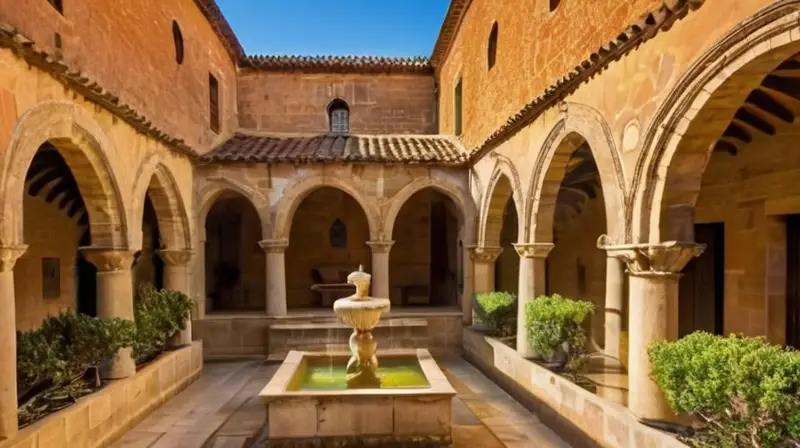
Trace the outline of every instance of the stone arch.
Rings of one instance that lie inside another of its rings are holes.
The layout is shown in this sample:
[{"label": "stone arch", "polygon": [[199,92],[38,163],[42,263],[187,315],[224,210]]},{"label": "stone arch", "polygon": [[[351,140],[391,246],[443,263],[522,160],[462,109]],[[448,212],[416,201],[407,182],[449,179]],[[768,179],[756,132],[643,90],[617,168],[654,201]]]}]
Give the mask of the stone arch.
[{"label": "stone arch", "polygon": [[324,187],[331,187],[342,191],[350,196],[359,203],[367,218],[371,240],[383,240],[380,215],[375,204],[367,199],[358,187],[349,182],[340,179],[318,176],[301,179],[284,189],[282,196],[277,205],[274,229],[274,239],[288,241],[291,232],[292,220],[297,209],[306,197],[314,191]]},{"label": "stone arch", "polygon": [[49,142],[56,147],[72,172],[87,209],[93,246],[101,247],[129,247],[130,240],[125,203],[114,167],[120,166],[113,146],[103,130],[80,105],[64,101],[44,101],[30,108],[20,117],[10,139],[10,144],[2,159],[2,170],[0,174],[0,217],[0,243],[4,245],[23,244],[23,227],[22,202],[25,188],[26,174],[35,155],[42,143]]},{"label": "stone arch", "polygon": [[[177,250],[187,250],[192,248],[192,238],[190,222],[183,198],[177,183],[171,171],[160,160],[158,154],[154,152],[148,155],[138,169],[134,186],[134,204],[132,208],[135,215],[129,219],[129,222],[137,222],[142,219],[144,212],[145,199],[148,194],[155,210],[160,236],[166,249]],[[136,247],[141,247],[140,234],[136,242]]]},{"label": "stone arch", "polygon": [[399,213],[402,208],[413,195],[427,188],[432,188],[440,192],[452,200],[458,209],[460,223],[465,227],[465,244],[471,244],[474,237],[474,230],[475,208],[472,199],[466,193],[456,186],[446,182],[431,178],[425,178],[423,179],[416,179],[404,187],[391,198],[384,220],[385,225],[383,233],[387,239],[391,239],[393,234],[395,224]]},{"label": "stone arch", "polygon": [[[518,217],[523,216],[520,206],[523,202],[521,195],[521,188],[518,174],[512,163],[504,156],[496,155],[496,162],[481,202],[481,208],[478,241],[480,245],[490,247],[499,247],[501,233],[503,225],[503,215],[508,199],[512,200]],[[523,233],[518,233],[518,242]]]},{"label": "stone arch", "polygon": [[262,233],[262,238],[267,239],[272,233],[272,229],[271,222],[269,218],[269,202],[267,198],[251,187],[226,177],[213,177],[204,179],[207,183],[197,194],[198,201],[196,207],[197,213],[196,226],[198,235],[201,242],[206,240],[206,222],[209,211],[219,197],[226,192],[234,192],[248,199],[255,209],[259,217]]},{"label": "stone arch", "polygon": [[[693,240],[693,209],[700,191],[702,176],[710,159],[714,141],[721,136],[737,109],[767,73],[800,49],[800,36],[795,31],[800,16],[798,0],[779,0],[761,10],[731,31],[694,63],[672,90],[653,117],[644,135],[642,150],[635,169],[626,220],[631,228],[629,238],[635,242],[658,242],[665,239]],[[715,111],[713,121],[702,115]]]},{"label": "stone arch", "polygon": [[624,218],[625,202],[625,183],[623,169],[610,128],[600,114],[590,107],[576,103],[564,103],[561,118],[550,132],[537,156],[528,191],[524,215],[524,242],[552,242],[553,222],[556,203],[561,182],[565,175],[568,162],[574,150],[584,142],[588,143],[598,169],[605,204],[606,226],[608,234],[613,238],[619,239],[625,236],[625,222]]}]

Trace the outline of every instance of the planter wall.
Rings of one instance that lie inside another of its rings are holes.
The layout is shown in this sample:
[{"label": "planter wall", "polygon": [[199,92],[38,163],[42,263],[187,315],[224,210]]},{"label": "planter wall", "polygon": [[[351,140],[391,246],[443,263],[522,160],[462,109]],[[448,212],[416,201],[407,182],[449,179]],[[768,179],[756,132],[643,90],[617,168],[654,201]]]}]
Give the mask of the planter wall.
[{"label": "planter wall", "polygon": [[552,428],[573,446],[589,446],[643,448],[685,448],[686,446],[670,435],[640,424],[626,408],[596,395],[536,364],[523,358],[512,348],[494,339],[465,328],[463,338],[465,357],[517,399],[538,415],[544,423]]},{"label": "planter wall", "polygon": [[101,390],[80,399],[76,404],[48,416],[22,429],[14,439],[0,442],[0,448],[58,448],[62,447],[81,448],[108,446],[163,403],[191,384],[202,373],[203,363],[202,341],[194,341],[192,345],[164,353],[129,378],[113,381]]}]

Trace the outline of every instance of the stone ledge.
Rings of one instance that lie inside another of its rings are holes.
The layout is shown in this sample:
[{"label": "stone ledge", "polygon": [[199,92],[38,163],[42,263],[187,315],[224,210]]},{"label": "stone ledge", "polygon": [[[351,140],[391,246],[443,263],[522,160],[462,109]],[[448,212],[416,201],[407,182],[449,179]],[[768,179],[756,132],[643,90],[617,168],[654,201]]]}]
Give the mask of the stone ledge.
[{"label": "stone ledge", "polygon": [[15,438],[0,443],[0,448],[42,448],[107,446],[120,437],[159,406],[185,388],[201,375],[203,367],[203,349],[201,341],[194,341],[191,345],[160,355],[157,359],[145,366],[132,377],[112,382],[102,389],[79,400],[76,404],[50,415],[20,431]]},{"label": "stone ledge", "polygon": [[686,446],[670,435],[642,425],[626,408],[596,395],[560,376],[522,357],[513,348],[465,327],[463,337],[464,357],[524,405],[539,416],[544,424],[552,428],[563,438],[575,446],[588,446],[644,448],[681,448]]}]

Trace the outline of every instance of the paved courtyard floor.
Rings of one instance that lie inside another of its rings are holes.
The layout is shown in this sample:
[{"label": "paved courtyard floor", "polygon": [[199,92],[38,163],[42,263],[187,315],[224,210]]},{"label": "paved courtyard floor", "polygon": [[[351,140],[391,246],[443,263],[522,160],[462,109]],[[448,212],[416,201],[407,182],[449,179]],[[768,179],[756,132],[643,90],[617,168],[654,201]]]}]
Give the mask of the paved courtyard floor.
[{"label": "paved courtyard floor", "polygon": [[[257,395],[276,371],[279,364],[256,361],[206,362],[203,375],[192,385],[159,408],[117,442],[113,447],[140,448],[239,448],[256,435],[266,420],[266,413]],[[453,402],[453,435],[455,447],[493,448],[498,447],[531,448],[570,447],[566,443],[528,411],[462,358],[436,359],[458,393]]]}]

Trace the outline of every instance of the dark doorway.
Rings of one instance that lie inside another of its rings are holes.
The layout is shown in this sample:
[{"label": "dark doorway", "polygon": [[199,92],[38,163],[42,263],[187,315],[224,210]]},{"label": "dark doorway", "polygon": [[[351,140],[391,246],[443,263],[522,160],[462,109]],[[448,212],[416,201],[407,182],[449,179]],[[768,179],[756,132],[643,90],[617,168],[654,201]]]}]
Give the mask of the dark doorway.
[{"label": "dark doorway", "polygon": [[695,242],[706,245],[706,249],[701,256],[691,260],[684,269],[679,288],[679,338],[696,331],[703,331],[715,334],[721,335],[724,327],[724,223],[710,223],[706,224],[694,224]]},{"label": "dark doorway", "polygon": [[800,215],[788,215],[786,219],[787,259],[787,263],[786,324],[786,345],[791,346],[796,348],[800,348]]},{"label": "dark doorway", "polygon": [[[97,316],[97,306],[96,291],[97,271],[96,267],[91,263],[85,259],[80,250],[76,257],[76,272],[77,308],[79,313],[95,317]],[[84,233],[79,243],[79,247],[86,247],[91,246],[91,238],[88,228]]]},{"label": "dark doorway", "polygon": [[430,223],[431,227],[430,250],[431,257],[430,270],[431,294],[430,303],[434,306],[439,306],[448,305],[450,301],[448,294],[448,282],[450,278],[449,257],[448,243],[449,243],[447,224],[447,211],[445,202],[435,202],[431,204],[431,218]]}]

